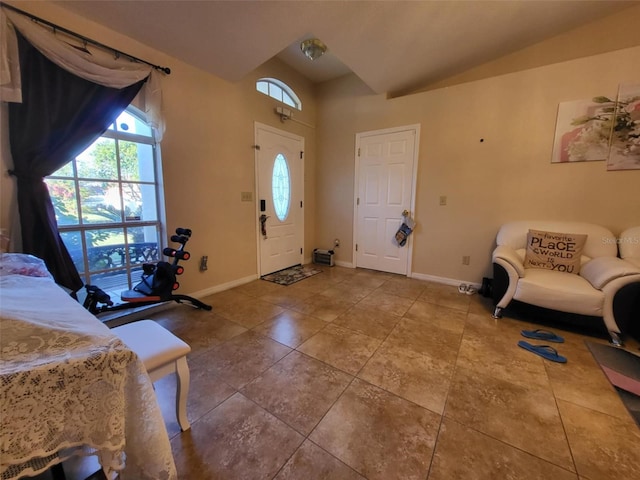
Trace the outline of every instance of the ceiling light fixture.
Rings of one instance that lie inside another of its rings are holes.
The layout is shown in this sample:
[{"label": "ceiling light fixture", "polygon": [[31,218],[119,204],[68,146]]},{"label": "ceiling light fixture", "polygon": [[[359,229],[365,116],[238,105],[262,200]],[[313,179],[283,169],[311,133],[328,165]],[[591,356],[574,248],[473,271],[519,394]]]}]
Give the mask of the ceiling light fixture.
[{"label": "ceiling light fixture", "polygon": [[327,48],[325,44],[318,39],[308,39],[301,42],[300,47],[305,56],[311,60],[315,60],[322,56],[326,52]]}]

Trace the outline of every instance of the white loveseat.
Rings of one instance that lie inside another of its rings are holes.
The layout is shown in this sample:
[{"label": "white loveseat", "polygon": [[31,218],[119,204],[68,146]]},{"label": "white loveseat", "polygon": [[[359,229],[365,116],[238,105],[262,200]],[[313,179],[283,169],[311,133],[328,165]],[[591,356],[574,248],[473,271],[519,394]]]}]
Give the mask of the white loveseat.
[{"label": "white loveseat", "polygon": [[[499,229],[492,258],[494,267],[493,294],[495,305],[494,317],[499,318],[503,310],[514,300],[554,310],[602,318],[614,344],[621,344],[621,325],[634,319],[640,320],[640,311],[629,311],[636,308],[640,291],[640,253],[635,264],[630,259],[637,251],[627,253],[626,260],[618,258],[618,244],[621,240],[615,237],[612,232],[601,226],[587,223],[552,221],[517,221],[505,224]],[[581,258],[579,274],[539,268],[525,268],[525,257],[529,230],[534,230],[570,234],[587,234]],[[624,298],[615,298],[622,289],[625,293]]]}]

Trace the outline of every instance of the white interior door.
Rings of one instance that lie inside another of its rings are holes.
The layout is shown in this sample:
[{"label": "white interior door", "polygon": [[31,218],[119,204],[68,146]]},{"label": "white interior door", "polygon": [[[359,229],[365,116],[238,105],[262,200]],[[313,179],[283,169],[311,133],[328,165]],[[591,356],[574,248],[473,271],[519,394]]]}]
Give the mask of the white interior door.
[{"label": "white interior door", "polygon": [[358,134],[356,140],[357,155],[356,160],[356,177],[355,252],[356,266],[359,267],[406,275],[409,270],[411,239],[401,248],[395,240],[395,234],[402,223],[404,210],[412,213],[414,202],[415,178],[419,132],[419,125]]},{"label": "white interior door", "polygon": [[[266,125],[256,123],[255,133],[256,147],[256,163],[258,227],[259,272],[261,276],[302,263],[303,259],[304,233],[304,211],[303,207],[304,187],[304,138]],[[263,224],[260,217],[266,216]]]}]

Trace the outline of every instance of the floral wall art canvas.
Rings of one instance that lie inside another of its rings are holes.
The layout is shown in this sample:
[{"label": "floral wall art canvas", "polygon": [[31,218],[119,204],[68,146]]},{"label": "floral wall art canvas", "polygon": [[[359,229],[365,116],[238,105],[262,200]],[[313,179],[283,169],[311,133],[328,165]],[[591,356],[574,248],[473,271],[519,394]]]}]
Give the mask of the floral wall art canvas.
[{"label": "floral wall art canvas", "polygon": [[611,140],[611,146],[607,163],[607,170],[619,170],[640,169],[640,84],[633,85],[620,85],[619,89],[612,135]]},{"label": "floral wall art canvas", "polygon": [[582,100],[559,103],[552,159],[552,163],[578,162],[587,161],[606,160],[609,155],[609,143],[615,110],[615,101],[603,96],[599,96],[589,100]]}]

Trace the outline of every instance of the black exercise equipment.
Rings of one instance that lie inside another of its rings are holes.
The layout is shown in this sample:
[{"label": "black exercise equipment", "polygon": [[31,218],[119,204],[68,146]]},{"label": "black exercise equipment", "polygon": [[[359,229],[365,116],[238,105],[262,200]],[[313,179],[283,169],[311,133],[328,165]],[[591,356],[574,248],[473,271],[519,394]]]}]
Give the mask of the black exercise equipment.
[{"label": "black exercise equipment", "polygon": [[114,305],[109,295],[94,285],[86,285],[87,296],[83,306],[93,314],[121,310],[170,301],[181,303],[187,302],[197,308],[211,311],[212,307],[192,297],[174,293],[180,285],[175,277],[184,273],[184,267],[177,264],[181,260],[189,260],[190,254],[184,248],[192,233],[191,229],[177,228],[176,235],[171,236],[171,241],[180,244],[179,248],[164,248],[163,255],[174,259],[172,263],[160,261],[155,264],[145,263],[142,267],[143,271],[141,281],[132,290],[128,290],[121,293],[121,298],[125,303]]}]

